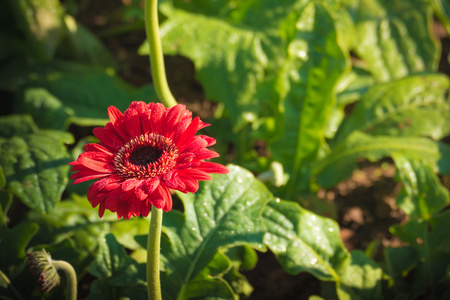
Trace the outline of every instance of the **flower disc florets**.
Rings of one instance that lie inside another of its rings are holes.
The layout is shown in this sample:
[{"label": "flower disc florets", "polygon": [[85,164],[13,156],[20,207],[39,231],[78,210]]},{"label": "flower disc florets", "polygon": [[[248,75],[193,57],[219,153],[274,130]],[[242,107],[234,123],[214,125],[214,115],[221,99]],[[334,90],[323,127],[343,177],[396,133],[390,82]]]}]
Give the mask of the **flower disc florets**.
[{"label": "flower disc florets", "polygon": [[156,134],[144,134],[133,139],[121,148],[116,154],[114,159],[114,163],[117,173],[124,178],[148,179],[172,170],[176,163],[176,159],[178,155],[178,150],[171,140],[160,135]]},{"label": "flower disc florets", "polygon": [[94,128],[94,135],[99,139],[99,143],[87,144],[77,160],[71,163],[73,173],[74,184],[93,179],[99,179],[89,187],[87,194],[88,199],[93,207],[99,206],[99,214],[101,218],[106,209],[117,213],[118,217],[127,219],[133,216],[147,216],[152,205],[168,212],[172,207],[172,199],[169,189],[178,190],[185,193],[198,191],[198,180],[210,180],[208,173],[217,173],[224,174],[228,173],[228,168],[216,163],[206,162],[204,160],[219,156],[216,152],[206,149],[215,143],[215,139],[202,135],[196,135],[197,131],[208,126],[197,117],[193,119],[190,111],[186,109],[184,105],[178,105],[167,109],[160,103],[133,102],[123,114],[113,106],[109,107],[108,112],[110,120],[104,128]]}]

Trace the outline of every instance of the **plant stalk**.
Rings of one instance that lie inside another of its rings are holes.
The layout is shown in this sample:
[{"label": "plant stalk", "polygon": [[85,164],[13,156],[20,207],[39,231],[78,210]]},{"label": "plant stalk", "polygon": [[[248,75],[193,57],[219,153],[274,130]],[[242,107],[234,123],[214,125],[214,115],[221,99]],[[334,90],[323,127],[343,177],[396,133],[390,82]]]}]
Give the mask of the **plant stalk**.
[{"label": "plant stalk", "polygon": [[52,260],[51,264],[52,263],[56,270],[61,270],[65,273],[67,285],[66,290],[66,299],[71,300],[76,300],[77,298],[77,278],[76,273],[72,265],[64,261],[56,260]]},{"label": "plant stalk", "polygon": [[158,0],[145,0],[144,10],[145,18],[145,26],[150,52],[149,59],[150,57],[151,72],[157,95],[160,101],[167,107],[171,107],[177,105],[177,103],[170,90],[167,81],[162,50],[159,32],[158,11]]},{"label": "plant stalk", "polygon": [[153,206],[151,209],[150,225],[149,230],[147,244],[147,268],[148,300],[161,300],[160,271],[160,247],[161,235],[162,217],[163,211]]}]

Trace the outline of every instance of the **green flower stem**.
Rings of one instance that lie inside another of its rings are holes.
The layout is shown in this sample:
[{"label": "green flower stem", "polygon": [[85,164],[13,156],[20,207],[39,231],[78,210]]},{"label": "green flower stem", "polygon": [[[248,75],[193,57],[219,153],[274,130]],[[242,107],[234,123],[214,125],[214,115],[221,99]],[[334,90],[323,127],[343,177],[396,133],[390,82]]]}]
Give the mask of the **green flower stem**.
[{"label": "green flower stem", "polygon": [[164,63],[159,31],[158,12],[158,0],[145,0],[144,12],[145,16],[145,25],[148,43],[149,43],[151,72],[157,95],[160,101],[167,107],[171,107],[177,105],[177,103],[170,90],[167,82]]},{"label": "green flower stem", "polygon": [[148,295],[148,300],[161,300],[160,273],[160,244],[161,236],[162,216],[163,212],[162,209],[158,209],[153,206],[151,210],[150,226],[148,235],[147,246],[147,273]]},{"label": "green flower stem", "polygon": [[72,265],[64,261],[54,260],[53,259],[51,263],[52,263],[56,270],[61,270],[65,273],[67,285],[66,290],[66,299],[72,300],[76,300],[77,298],[77,278],[76,273]]}]

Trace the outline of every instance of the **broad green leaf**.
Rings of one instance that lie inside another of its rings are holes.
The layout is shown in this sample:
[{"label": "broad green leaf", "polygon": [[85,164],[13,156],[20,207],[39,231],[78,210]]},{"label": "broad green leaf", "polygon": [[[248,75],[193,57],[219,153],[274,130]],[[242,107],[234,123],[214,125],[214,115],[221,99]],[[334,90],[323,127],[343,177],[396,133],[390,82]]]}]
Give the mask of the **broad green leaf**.
[{"label": "broad green leaf", "polygon": [[[89,272],[98,278],[91,286],[91,291],[87,299],[121,299],[127,294],[127,289],[131,287],[138,288],[145,284],[141,278],[145,278],[145,268],[137,264],[132,258],[128,256],[125,250],[116,240],[112,234],[107,234],[101,240],[99,252],[94,262],[92,262],[89,268]],[[145,290],[143,294],[136,299],[141,299],[145,295]]]},{"label": "broad green leaf", "polygon": [[411,247],[414,253],[414,271],[408,281],[411,283],[406,292],[413,298],[424,295],[429,286],[435,285],[448,275],[447,271],[450,265],[450,211],[446,211],[433,217],[429,221],[413,220],[406,224],[391,227],[390,231]]},{"label": "broad green leaf", "polygon": [[337,97],[337,105],[342,106],[355,102],[361,99],[363,94],[365,94],[368,89],[374,85],[374,80],[370,73],[366,70],[357,66],[353,66],[351,71],[345,73],[340,77],[336,87]]},{"label": "broad green leaf", "polygon": [[0,117],[0,137],[5,138],[10,138],[16,136],[21,136],[37,132],[38,128],[34,122],[31,116],[27,115],[9,115]]},{"label": "broad green leaf", "polygon": [[21,271],[25,265],[25,256],[26,250],[31,239],[36,233],[38,230],[38,225],[34,223],[20,223],[11,229],[9,229],[3,226],[0,226],[0,249],[3,249],[0,252],[0,268],[12,281]]},{"label": "broad green leaf", "polygon": [[59,99],[55,97],[45,89],[41,88],[29,88],[24,91],[23,103],[18,107],[17,112],[22,113],[30,114],[40,128],[55,129],[67,129],[69,124],[67,123],[69,117],[74,114],[73,110],[64,106]]},{"label": "broad green leaf", "polygon": [[[270,0],[261,0],[256,3],[252,0],[246,0],[236,1],[232,0],[218,1],[199,0],[194,2],[188,2],[181,0],[172,0],[174,6],[187,11],[205,15],[225,20],[230,23],[238,24],[238,23],[261,30],[261,31],[277,29],[289,13],[300,9],[305,5],[306,1],[300,0],[280,0],[275,2]],[[161,6],[161,10],[169,16],[171,12],[167,6]]]},{"label": "broad green leaf", "polygon": [[39,225],[40,229],[32,241],[32,245],[36,249],[44,248],[50,252],[54,258],[65,260],[71,263],[80,275],[86,271],[89,265],[96,258],[100,245],[104,240],[100,238],[108,233],[113,233],[118,241],[123,245],[129,249],[135,249],[139,247],[134,240],[134,235],[148,232],[149,221],[145,218],[137,218],[130,220],[118,220],[116,215],[107,211],[101,220],[99,219],[97,209],[92,208],[86,196],[82,197],[73,194],[70,199],[67,199],[58,203],[50,214],[42,214],[35,212],[30,212],[27,217],[27,221],[35,223]]},{"label": "broad green leaf", "polygon": [[384,248],[384,254],[387,272],[392,278],[394,283],[393,292],[397,295],[402,293],[406,294],[408,288],[407,285],[407,277],[409,273],[416,265],[418,258],[416,255],[415,251],[412,247],[407,246],[398,248],[388,247]]},{"label": "broad green leaf", "polygon": [[367,63],[368,67],[376,79],[383,82],[426,71],[436,71],[440,53],[439,47],[430,32],[433,20],[431,7],[427,1],[419,0],[360,0],[358,4],[355,20],[356,31],[358,36],[354,51]]},{"label": "broad green leaf", "polygon": [[67,176],[69,169],[70,158],[68,153],[64,144],[68,144],[73,142],[73,136],[67,132],[57,131],[38,131],[33,133],[7,138],[0,138],[0,150],[2,154],[0,160],[7,182],[7,188],[25,204],[34,210],[41,212],[50,212],[60,197],[68,181]]},{"label": "broad green leaf", "polygon": [[201,184],[199,190],[194,194],[179,194],[184,204],[184,214],[174,211],[164,215],[163,224],[163,235],[161,243],[162,262],[165,271],[161,275],[163,293],[167,299],[177,299],[177,295],[194,280],[199,273],[209,264],[219,249],[239,245],[246,245],[262,250],[264,249],[263,241],[264,229],[261,218],[262,211],[265,203],[273,197],[267,190],[262,183],[255,179],[249,171],[235,166],[229,166],[230,173],[226,175],[213,175],[213,180]]},{"label": "broad green leaf", "polygon": [[330,140],[333,139],[346,114],[345,110],[347,105],[360,100],[361,96],[374,84],[374,79],[367,71],[359,67],[353,66],[352,70],[343,74],[339,79],[335,87],[337,100],[335,105],[332,110],[328,119],[324,134],[326,138]]},{"label": "broad green leaf", "polygon": [[195,278],[185,285],[183,287],[177,298],[178,300],[195,298],[196,299],[237,299],[235,294],[229,283],[225,281],[222,277],[231,267],[231,262],[223,253],[217,252],[206,268],[203,269]]},{"label": "broad green leaf", "polygon": [[449,134],[450,128],[448,120],[450,116],[450,105],[446,98],[450,82],[446,76],[439,74],[412,76],[406,78],[375,86],[368,90],[357,104],[351,114],[343,122],[333,142],[335,144],[339,143],[355,130],[358,130],[375,135],[406,136],[429,136],[437,140]]},{"label": "broad green leaf", "polygon": [[439,19],[444,26],[448,34],[450,35],[450,2],[446,0],[429,0],[429,2],[433,8],[435,14]]},{"label": "broad green leaf", "polygon": [[[86,144],[91,143],[97,143],[100,141],[94,136],[88,136],[78,140],[78,141],[76,145],[71,149],[71,157],[73,161],[77,160],[78,156],[83,152],[83,148]],[[86,195],[87,193],[88,188],[92,185],[92,181],[88,181],[84,182],[74,185],[73,182],[74,180],[69,178],[69,182],[66,188],[66,192],[70,194],[74,193],[80,195]]]},{"label": "broad green leaf", "polygon": [[436,175],[433,167],[429,164],[419,160],[410,160],[403,156],[399,155],[392,155],[399,174],[400,181],[403,185],[402,189],[396,200],[397,206],[401,208],[412,219],[420,218],[425,220],[429,219],[434,215],[440,212],[444,207],[450,203],[450,198],[449,191],[441,184],[439,179]]},{"label": "broad green leaf", "polygon": [[116,219],[117,221],[111,223],[111,232],[115,237],[119,243],[125,246],[129,249],[134,250],[140,248],[139,244],[135,241],[134,236],[140,235],[147,234],[149,229],[149,218],[135,218],[128,220],[122,220],[120,221]]},{"label": "broad green leaf", "polygon": [[99,247],[99,237],[111,231],[111,229],[108,222],[105,222],[110,215],[105,215],[106,219],[100,223],[97,211],[93,209],[85,197],[80,197],[74,196],[70,199],[58,202],[50,214],[43,214],[31,211],[27,216],[27,222],[37,223],[40,229],[31,242],[31,244],[35,250],[45,249],[52,254],[53,258],[67,261],[72,264],[78,274],[82,274],[86,272],[88,266],[94,260]]},{"label": "broad green leaf", "polygon": [[[50,63],[20,68],[16,72],[14,64],[7,68],[0,71],[0,87],[9,90],[26,90],[30,88],[42,88],[47,90],[54,98],[45,102],[45,106],[51,110],[58,108],[68,117],[64,124],[74,123],[83,126],[102,126],[108,121],[107,108],[112,105],[123,111],[128,107],[131,101],[142,101],[149,102],[157,100],[153,87],[148,85],[138,89],[126,83],[118,77],[113,69],[106,69],[80,64],[56,61]],[[13,108],[17,111],[23,110],[24,101],[16,101]],[[37,106],[41,102],[40,98],[26,99],[33,106]],[[62,122],[63,116],[59,116],[58,122]]]},{"label": "broad green leaf", "polygon": [[267,232],[264,238],[264,242],[275,255],[285,270],[290,274],[297,274],[301,272],[307,272],[312,274],[321,280],[341,282],[340,273],[344,271],[349,262],[350,256],[343,244],[339,235],[339,228],[337,224],[334,220],[322,217],[304,209],[294,202],[276,199],[278,200],[270,202],[264,211],[264,223],[267,229]]},{"label": "broad green leaf", "polygon": [[100,245],[100,249],[96,259],[90,266],[89,269],[90,273],[100,279],[108,279],[109,283],[116,286],[125,286],[139,282],[137,263],[127,255],[125,250],[116,240],[112,234],[108,234],[103,238],[103,242]]},{"label": "broad green leaf", "polygon": [[337,293],[340,300],[379,300],[384,299],[382,292],[383,271],[377,263],[370,259],[361,251],[356,250],[351,252],[351,262],[341,277],[342,282],[338,284]]},{"label": "broad green leaf", "polygon": [[[202,84],[207,98],[215,101],[224,103],[232,121],[234,131],[240,130],[246,123],[251,123],[257,120],[261,103],[269,99],[257,99],[254,95],[268,73],[276,74],[280,63],[286,55],[286,42],[282,40],[287,36],[287,32],[280,32],[280,28],[291,13],[301,9],[305,5],[305,1],[298,1],[286,0],[274,2],[265,0],[256,2],[252,1],[226,1],[210,3],[206,1],[187,3],[175,1],[177,6],[184,9],[176,9],[166,1],[159,7],[168,18],[161,26],[161,35],[164,52],[168,54],[179,54],[189,58],[195,63],[196,76]],[[139,50],[139,54],[150,54],[146,42]],[[294,30],[296,24],[289,23]],[[185,10],[190,10],[196,13],[192,13]]]},{"label": "broad green leaf", "polygon": [[[196,68],[196,76],[203,85],[206,98],[219,102],[224,102],[236,127],[256,119],[257,104],[252,96],[259,81],[263,78],[268,59],[264,47],[270,46],[270,41],[265,34],[254,28],[249,28],[230,23],[223,20],[186,12],[182,10],[173,10],[169,18],[161,27],[161,36],[165,54],[180,54],[193,60]],[[140,54],[150,54],[145,46],[138,50]]]},{"label": "broad green leaf", "polygon": [[282,101],[284,114],[281,119],[283,131],[280,137],[272,144],[270,148],[274,158],[282,163],[291,176],[290,183],[292,193],[293,189],[304,188],[308,171],[306,167],[309,161],[314,161],[325,144],[325,130],[331,110],[335,104],[334,87],[339,77],[346,67],[346,59],[337,42],[336,30],[329,12],[320,4],[311,3],[301,13],[296,23],[298,29],[295,33],[295,37],[289,45],[289,56],[281,75],[284,89],[287,93]]},{"label": "broad green leaf", "polygon": [[96,66],[107,67],[111,67],[115,68],[116,64],[112,56],[99,39],[99,38],[92,33],[84,26],[71,16],[67,15],[64,18],[64,22],[67,28],[67,33],[62,41],[57,53],[59,57],[61,57],[82,63],[89,64]]},{"label": "broad green leaf", "polygon": [[449,167],[448,156],[450,152],[450,147],[442,143],[439,143],[426,138],[406,137],[374,136],[370,136],[360,132],[355,131],[342,142],[332,149],[331,153],[316,164],[311,172],[313,176],[313,180],[316,179],[321,186],[325,188],[329,188],[348,178],[357,167],[356,160],[360,158],[365,158],[371,161],[376,161],[384,157],[388,157],[394,154],[405,155],[412,159],[422,159],[434,166],[438,166],[440,173],[445,174],[449,171]]},{"label": "broad green leaf", "polygon": [[0,26],[4,41],[2,47],[9,49],[10,54],[15,54],[22,53],[29,57],[38,61],[47,61],[52,59],[56,49],[65,31],[63,19],[64,12],[59,0],[6,0],[0,2],[1,19]]}]

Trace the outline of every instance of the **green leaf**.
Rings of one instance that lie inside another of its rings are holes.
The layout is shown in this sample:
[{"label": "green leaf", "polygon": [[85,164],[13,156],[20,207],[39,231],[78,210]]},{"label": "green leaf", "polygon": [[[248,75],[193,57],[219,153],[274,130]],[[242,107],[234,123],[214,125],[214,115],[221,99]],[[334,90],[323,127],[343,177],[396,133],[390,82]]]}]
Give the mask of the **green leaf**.
[{"label": "green leaf", "polygon": [[435,14],[439,19],[444,26],[448,34],[450,35],[450,4],[448,1],[444,0],[429,0],[429,2],[433,8]]},{"label": "green leaf", "polygon": [[0,268],[12,281],[21,271],[25,265],[25,255],[28,244],[33,236],[35,235],[39,228],[37,224],[33,223],[20,223],[11,229],[7,229],[5,226],[0,226],[0,249],[3,249],[0,252]]},{"label": "green leaf", "polygon": [[[181,10],[174,10],[167,21],[161,25],[161,36],[165,54],[180,54],[193,60],[196,68],[196,77],[202,84],[207,98],[216,101],[225,103],[235,126],[241,127],[247,122],[256,120],[257,103],[253,97],[258,82],[263,78],[268,59],[264,47],[269,46],[270,40],[261,32],[252,28],[244,27],[229,23],[221,19],[185,12]],[[148,49],[144,46],[138,51],[141,55],[148,54]]]},{"label": "green leaf", "polygon": [[433,217],[429,221],[417,220],[413,220],[406,224],[402,225],[397,225],[390,228],[390,231],[410,246],[414,253],[414,270],[407,282],[411,282],[406,291],[410,295],[410,299],[419,296],[424,295],[428,288],[437,284],[447,276],[447,270],[450,265],[450,211],[446,211]]},{"label": "green leaf", "polygon": [[440,51],[436,41],[432,37],[430,30],[433,21],[432,10],[427,1],[417,0],[364,0],[359,1],[355,13],[355,24],[358,37],[355,46],[356,53],[366,62],[368,67],[376,79],[383,82],[426,71],[436,71],[440,55]]},{"label": "green leaf", "polygon": [[355,130],[358,130],[375,135],[406,136],[429,136],[438,140],[450,133],[450,127],[448,123],[450,116],[450,105],[446,98],[450,82],[446,76],[439,74],[429,74],[431,75],[412,76],[402,79],[375,86],[368,90],[356,105],[350,116],[345,119],[333,141],[335,145],[344,139]]},{"label": "green leaf", "polygon": [[382,287],[383,271],[376,263],[365,255],[362,251],[357,250],[351,252],[351,263],[346,269],[343,275],[341,275],[342,282],[338,286],[337,293],[340,300],[369,300],[384,299],[382,292]]},{"label": "green leaf", "polygon": [[[72,135],[66,132],[58,131],[39,131],[27,134],[20,136],[13,136],[9,138],[0,138],[0,150],[2,154],[0,157],[0,162],[7,180],[7,188],[25,204],[34,210],[42,212],[49,212],[60,198],[63,191],[68,181],[67,176],[69,168],[70,157],[64,144],[72,143],[73,139]],[[14,131],[21,130],[20,128]]]},{"label": "green leaf", "polygon": [[[99,237],[111,231],[110,224],[106,221],[111,219],[109,214],[105,215],[106,219],[100,222],[97,211],[93,209],[85,197],[78,197],[74,195],[72,198],[57,203],[51,213],[47,214],[42,214],[37,212],[33,212],[28,213],[26,221],[38,224],[40,229],[33,239],[31,243],[34,249],[39,250],[43,248],[52,254],[52,258],[68,261],[74,267],[78,274],[85,274],[89,265],[94,259],[98,251],[100,241]],[[117,221],[117,218],[112,219]]]},{"label": "green leaf", "polygon": [[71,16],[67,15],[64,18],[64,22],[68,30],[66,35],[62,41],[61,45],[58,49],[57,56],[70,60],[101,67],[116,67],[116,63],[111,55],[96,35],[92,33],[84,26]]},{"label": "green leaf", "polygon": [[346,66],[346,59],[337,42],[336,30],[331,16],[323,5],[311,3],[301,12],[295,26],[300,29],[295,32],[295,36],[288,48],[289,55],[281,75],[284,89],[287,93],[282,101],[284,114],[281,118],[281,126],[283,130],[280,134],[280,138],[270,145],[271,151],[275,159],[283,163],[287,172],[291,175],[290,188],[292,194],[294,188],[304,188],[308,178],[307,163],[316,159],[320,150],[325,146],[325,130],[331,111],[335,104],[334,86]]},{"label": "green leaf", "polygon": [[400,181],[403,185],[402,189],[396,200],[397,206],[401,208],[412,219],[420,218],[425,220],[429,219],[434,215],[440,212],[444,207],[450,203],[450,198],[449,191],[441,184],[439,179],[435,174],[433,166],[420,160],[410,160],[403,156],[399,155],[392,155],[399,174]]},{"label": "green leaf", "polygon": [[[176,1],[176,5],[182,9],[175,8],[167,1],[160,5],[160,9],[169,18],[161,25],[161,35],[164,53],[173,55],[178,54],[187,57],[193,61],[195,65],[197,79],[201,82],[207,98],[215,101],[224,103],[233,124],[233,128],[236,132],[247,123],[251,123],[257,120],[261,102],[266,102],[267,98],[259,99],[254,96],[267,74],[278,72],[279,64],[285,55],[286,49],[286,44],[280,34],[280,26],[291,12],[299,10],[304,6],[304,1],[285,0],[276,2],[263,0],[258,2],[250,1],[223,1],[211,3],[207,1],[187,3]],[[150,54],[146,42],[139,50],[139,54]],[[284,31],[282,35],[287,36]]]},{"label": "green leaf", "polygon": [[31,116],[27,115],[9,115],[0,117],[0,137],[6,138],[10,138],[16,136],[21,136],[37,132],[38,129]]},{"label": "green leaf", "polygon": [[442,143],[433,141],[427,138],[405,137],[376,136],[371,136],[355,131],[342,142],[333,149],[331,153],[322,160],[318,161],[311,172],[313,176],[313,180],[316,179],[321,186],[325,188],[329,188],[348,178],[357,167],[356,160],[359,158],[365,158],[371,161],[376,161],[384,157],[388,157],[394,154],[398,154],[405,155],[412,159],[422,159],[434,166],[438,165],[440,173],[445,174],[449,171],[448,155],[450,152],[450,147]]},{"label": "green leaf", "polygon": [[184,204],[184,214],[174,211],[164,215],[163,224],[163,233],[161,244],[162,262],[165,272],[161,273],[162,288],[164,297],[168,299],[177,299],[177,295],[186,287],[187,288],[191,282],[211,261],[219,249],[239,245],[245,245],[264,250],[263,240],[264,230],[261,218],[261,213],[266,202],[273,197],[267,190],[264,185],[254,178],[250,172],[236,166],[229,166],[230,171],[229,175],[213,175],[213,180],[201,184],[199,190],[194,194],[179,194]]},{"label": "green leaf", "polygon": [[406,247],[400,247],[396,248],[390,247],[385,247],[384,252],[385,260],[387,268],[387,271],[392,278],[394,283],[393,290],[396,295],[398,295],[402,293],[406,294],[408,289],[407,284],[407,278],[408,274],[416,265],[418,258],[413,248],[408,246]]},{"label": "green leaf", "polygon": [[139,248],[139,244],[135,241],[134,237],[138,235],[142,235],[148,233],[150,223],[148,218],[134,218],[129,220],[118,221],[111,223],[111,231],[120,244],[125,245],[127,249],[135,250]]},{"label": "green leaf", "polygon": [[221,276],[231,268],[231,263],[227,256],[222,253],[217,252],[207,266],[192,280],[185,285],[183,287],[177,299],[193,299],[191,298],[200,299],[236,299],[235,295],[231,287]]},{"label": "green leaf", "polygon": [[91,288],[91,291],[87,299],[121,299],[121,297],[125,296],[128,288],[132,287],[137,288],[145,282],[140,279],[145,277],[144,273],[145,269],[138,265],[132,258],[128,256],[125,250],[116,240],[112,234],[107,234],[100,244],[99,252],[94,262],[90,265],[89,270],[90,273],[98,278],[93,284]]},{"label": "green leaf", "polygon": [[22,53],[38,61],[47,61],[52,59],[56,49],[65,31],[63,19],[64,12],[59,0],[7,0],[0,3],[0,11],[2,11],[1,26],[6,37],[4,45],[9,49],[11,54]]},{"label": "green leaf", "polygon": [[334,220],[319,216],[302,208],[297,203],[277,199],[276,201],[269,202],[264,212],[264,223],[267,229],[267,232],[264,238],[264,242],[275,255],[285,270],[290,274],[297,274],[301,272],[307,272],[312,274],[321,280],[338,282],[342,281],[339,274],[347,267],[350,257],[339,236],[339,228],[337,224]]},{"label": "green leaf", "polygon": [[31,115],[40,128],[55,129],[68,129],[68,118],[73,115],[73,111],[63,105],[60,100],[55,97],[45,89],[41,88],[29,88],[24,91],[24,97],[22,105],[18,106],[17,113],[25,113]]},{"label": "green leaf", "polygon": [[63,113],[66,117],[56,116],[58,122],[62,122],[66,125],[73,123],[83,126],[102,126],[109,120],[107,116],[107,108],[112,105],[123,111],[128,107],[131,101],[144,101],[148,103],[157,99],[153,86],[146,85],[138,89],[125,82],[118,77],[113,69],[106,69],[85,65],[60,61],[54,61],[50,63],[21,67],[14,64],[0,71],[0,88],[16,91],[25,91],[30,88],[44,88],[55,98],[48,100],[48,94],[44,102],[40,97],[31,97],[15,102],[13,108],[17,111],[23,111],[24,101],[29,102],[28,106],[39,107],[43,101],[45,108],[49,110],[48,114],[54,114],[55,109]]}]

